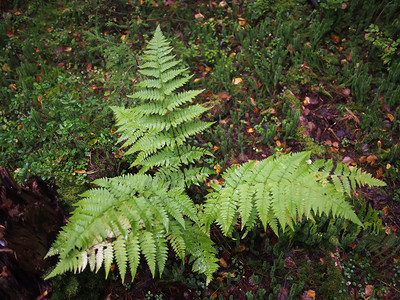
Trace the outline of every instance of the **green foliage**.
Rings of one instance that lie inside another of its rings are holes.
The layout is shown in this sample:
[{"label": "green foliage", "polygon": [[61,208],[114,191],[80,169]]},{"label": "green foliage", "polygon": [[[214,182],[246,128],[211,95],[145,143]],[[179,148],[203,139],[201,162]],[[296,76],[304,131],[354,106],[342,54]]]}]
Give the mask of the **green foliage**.
[{"label": "green foliage", "polygon": [[335,217],[341,216],[357,224],[362,224],[346,200],[346,194],[350,196],[351,190],[355,190],[357,186],[366,185],[374,185],[381,186],[385,184],[359,169],[350,170],[347,166],[339,163],[335,169],[332,161],[318,160],[311,164],[309,151],[290,155],[286,155],[275,158],[270,157],[258,163],[249,161],[238,168],[234,167],[228,170],[224,175],[225,182],[223,187],[215,186],[215,192],[209,195],[206,204],[206,211],[209,217],[206,223],[209,227],[215,220],[225,234],[229,236],[240,217],[241,228],[253,228],[259,218],[265,229],[269,225],[277,235],[279,233],[278,224],[283,230],[287,226],[293,229],[294,222],[303,215],[312,219],[312,212],[318,215],[325,213],[331,213]]},{"label": "green foliage", "polygon": [[130,146],[125,155],[137,153],[137,157],[131,166],[142,165],[140,172],[144,173],[154,167],[161,167],[163,171],[169,171],[199,160],[207,152],[202,148],[188,146],[186,142],[189,137],[201,132],[212,124],[196,119],[208,109],[198,105],[183,105],[191,101],[203,91],[199,90],[180,91],[181,87],[190,80],[191,76],[185,76],[186,69],[179,66],[180,61],[176,60],[174,56],[170,54],[172,49],[158,26],[153,38],[150,42],[139,71],[146,78],[136,86],[136,91],[131,97],[137,100],[137,105],[129,109],[117,107],[113,107],[121,135],[119,142],[124,141],[123,147]]},{"label": "green foliage", "polygon": [[[171,54],[172,49],[158,26],[150,43],[139,71],[145,78],[138,84],[132,97],[136,105],[130,108],[113,107],[124,148],[128,147],[126,154],[137,154],[133,166],[141,165],[140,174],[100,179],[94,182],[100,187],[85,192],[69,222],[58,236],[47,256],[58,255],[60,260],[47,278],[69,271],[81,272],[89,266],[91,271],[98,271],[104,264],[106,277],[114,260],[123,281],[129,269],[133,281],[142,256],[146,262],[153,276],[163,273],[168,257],[168,244],[183,261],[189,253],[193,271],[205,274],[207,284],[218,267],[215,249],[209,235],[210,226],[215,222],[220,226],[224,235],[230,236],[239,218],[242,228],[252,229],[260,219],[264,229],[269,225],[277,234],[288,226],[292,229],[299,218],[312,218],[323,213],[347,219],[357,224],[362,225],[346,199],[357,186],[368,185],[381,186],[385,184],[356,168],[351,170],[343,164],[333,165],[333,161],[318,160],[311,164],[309,152],[270,157],[261,162],[251,161],[238,168],[233,167],[224,174],[225,184],[221,186],[214,186],[215,191],[209,195],[205,205],[196,206],[186,193],[184,187],[202,171],[192,165],[208,151],[188,145],[188,138],[208,128],[211,124],[197,120],[207,109],[201,106],[188,104],[202,91],[192,90],[182,92],[181,87],[192,77],[186,76],[186,69],[177,67],[180,62]],[[294,125],[284,124],[285,139],[294,132]],[[158,172],[154,176],[143,174],[156,168]],[[297,123],[298,115],[287,113]],[[297,293],[297,287],[293,285],[291,294]]]},{"label": "green foliage", "polygon": [[200,227],[194,204],[182,189],[170,187],[170,183],[165,183],[148,175],[129,175],[108,179],[100,179],[94,182],[101,187],[90,190],[82,195],[86,197],[75,205],[79,207],[74,211],[69,223],[65,226],[47,255],[59,255],[60,261],[48,276],[49,278],[67,271],[81,272],[89,265],[91,271],[98,271],[104,264],[107,276],[113,261],[116,260],[123,282],[128,266],[133,280],[140,261],[140,255],[143,255],[153,275],[162,274],[168,255],[167,243],[183,261],[187,251],[192,256],[193,270],[206,274],[208,282],[212,279],[212,274],[217,268],[215,261],[215,250],[210,239]]}]

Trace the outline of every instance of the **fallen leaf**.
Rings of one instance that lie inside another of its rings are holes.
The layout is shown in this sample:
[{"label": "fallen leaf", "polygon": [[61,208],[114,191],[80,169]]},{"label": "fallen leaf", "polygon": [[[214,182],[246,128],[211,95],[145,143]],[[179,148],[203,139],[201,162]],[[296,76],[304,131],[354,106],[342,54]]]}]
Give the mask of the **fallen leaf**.
[{"label": "fallen leaf", "polygon": [[64,51],[69,52],[73,49],[70,47],[66,47],[65,46]]},{"label": "fallen leaf", "polygon": [[77,170],[73,171],[76,173],[83,174],[87,172],[84,170]]},{"label": "fallen leaf", "polygon": [[240,247],[237,252],[241,253],[241,252],[245,251],[246,248],[244,244],[242,244],[241,242]]},{"label": "fallen leaf", "polygon": [[202,14],[200,13],[196,13],[198,14],[195,14],[195,19],[203,19],[206,17]]},{"label": "fallen leaf", "polygon": [[313,300],[315,299],[315,295],[316,295],[315,291],[310,289],[310,290],[305,291],[302,296],[301,299],[304,300]]},{"label": "fallen leaf", "polygon": [[215,171],[216,170],[218,176],[222,170],[220,165],[217,163],[214,167]]},{"label": "fallen leaf", "polygon": [[353,159],[347,156],[342,160],[342,164],[343,162],[344,164],[349,165],[353,163],[354,161]]},{"label": "fallen leaf", "polygon": [[219,147],[214,145],[213,148],[214,153],[215,152],[221,148]]},{"label": "fallen leaf", "polygon": [[240,27],[241,26],[245,26],[246,24],[246,20],[243,18],[238,18],[239,22]]},{"label": "fallen leaf", "polygon": [[338,148],[331,147],[331,152],[336,154],[340,151],[339,150]]},{"label": "fallen leaf", "polygon": [[232,82],[234,85],[238,85],[242,83],[243,82],[242,78],[234,78],[232,81]]},{"label": "fallen leaf", "polygon": [[334,43],[339,43],[340,40],[338,36],[334,34],[331,34],[331,38]]},{"label": "fallen leaf", "polygon": [[121,38],[122,41],[124,41],[126,37],[126,35],[122,35]]},{"label": "fallen leaf", "polygon": [[367,160],[367,156],[361,156],[359,159],[360,163],[365,163]]},{"label": "fallen leaf", "polygon": [[322,265],[325,265],[325,261],[326,262],[324,258],[320,258],[320,261]]},{"label": "fallen leaf", "polygon": [[218,94],[218,96],[221,100],[225,102],[230,101],[228,100],[232,97],[225,92],[222,92]]},{"label": "fallen leaf", "polygon": [[367,285],[365,288],[365,295],[364,299],[368,299],[371,295],[374,287],[372,286],[374,285]]},{"label": "fallen leaf", "polygon": [[376,176],[377,178],[381,178],[383,174],[383,172],[382,168],[379,168],[376,172],[377,175]]},{"label": "fallen leaf", "polygon": [[218,6],[221,8],[225,7],[226,5],[227,7],[227,3],[224,1],[220,1],[222,2],[219,2]]},{"label": "fallen leaf", "polygon": [[7,65],[9,64],[5,64],[2,66],[2,70],[6,72],[9,71],[11,71],[11,68]]},{"label": "fallen leaf", "polygon": [[249,133],[254,133],[254,129],[252,128],[250,128],[246,131]]},{"label": "fallen leaf", "polygon": [[394,116],[391,114],[387,114],[387,117],[392,123],[394,119]]},{"label": "fallen leaf", "polygon": [[228,265],[224,258],[221,257],[219,263],[221,267],[226,268]]},{"label": "fallen leaf", "polygon": [[346,96],[350,96],[351,92],[352,91],[348,88],[347,88],[343,90],[343,94]]},{"label": "fallen leaf", "polygon": [[369,155],[366,160],[367,160],[367,163],[371,165],[372,166],[373,166],[378,158],[376,155]]},{"label": "fallen leaf", "polygon": [[295,262],[292,257],[289,256],[285,258],[284,267],[290,269],[296,268],[296,266]]}]

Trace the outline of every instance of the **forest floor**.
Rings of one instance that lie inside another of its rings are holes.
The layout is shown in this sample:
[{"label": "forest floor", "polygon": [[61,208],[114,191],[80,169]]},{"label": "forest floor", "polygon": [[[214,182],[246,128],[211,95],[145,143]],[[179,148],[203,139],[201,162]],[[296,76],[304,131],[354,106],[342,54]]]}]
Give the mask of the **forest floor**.
[{"label": "forest floor", "polygon": [[140,268],[133,282],[121,283],[118,272],[112,272],[107,280],[100,274],[62,275],[53,280],[47,298],[64,299],[233,299],[400,299],[400,48],[400,4],[395,1],[321,0],[316,8],[307,0],[271,1],[267,0],[199,1],[170,0],[112,1],[48,1],[32,0],[22,4],[3,5],[0,26],[1,101],[0,106],[0,164],[8,169],[20,184],[31,174],[58,185],[59,201],[68,212],[94,179],[134,172],[129,166],[135,158],[122,155],[126,149],[119,147],[110,105],[133,105],[129,96],[140,79],[137,71],[145,47],[158,24],[193,77],[188,88],[205,89],[196,99],[197,103],[212,107],[203,118],[216,123],[204,133],[191,139],[191,143],[204,147],[215,155],[203,160],[215,172],[205,182],[205,186],[191,191],[194,198],[202,198],[210,182],[221,181],[221,173],[232,165],[254,160],[261,160],[271,155],[311,150],[312,157],[328,159],[359,167],[385,182],[387,187],[359,189],[350,200],[365,226],[362,228],[341,219],[318,218],[317,222],[305,221],[293,233],[278,237],[270,230],[257,229],[243,239],[227,240],[216,227],[211,231],[218,250],[221,267],[208,287],[203,276],[193,273],[171,254],[162,277],[153,279],[147,266]]}]

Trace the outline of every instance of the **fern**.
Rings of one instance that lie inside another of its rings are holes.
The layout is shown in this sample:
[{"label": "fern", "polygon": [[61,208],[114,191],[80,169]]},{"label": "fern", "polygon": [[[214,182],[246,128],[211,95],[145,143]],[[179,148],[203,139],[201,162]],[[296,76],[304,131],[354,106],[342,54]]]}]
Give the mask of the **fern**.
[{"label": "fern", "polygon": [[269,225],[277,235],[280,227],[284,230],[287,225],[293,229],[294,222],[303,217],[312,218],[313,214],[331,213],[335,217],[343,217],[357,224],[362,225],[360,221],[346,200],[346,194],[350,195],[351,189],[367,184],[373,186],[384,186],[383,182],[378,180],[356,168],[350,170],[347,166],[339,164],[335,169],[331,160],[327,161],[319,160],[312,164],[306,163],[310,158],[310,151],[277,157],[270,157],[260,162],[248,162],[238,168],[234,167],[228,170],[224,175],[225,182],[223,187],[210,194],[205,205],[208,218],[206,222],[207,227],[215,221],[221,228],[225,235],[230,235],[236,223],[240,221],[242,229],[246,226],[250,229],[255,225],[258,217],[265,229]]},{"label": "fern", "polygon": [[[114,261],[124,282],[128,269],[133,280],[141,260],[146,262],[153,276],[162,274],[167,262],[169,246],[184,262],[187,254],[194,270],[206,275],[208,284],[218,267],[215,249],[209,235],[211,225],[215,222],[221,227],[223,234],[230,236],[237,223],[243,228],[252,229],[260,220],[265,229],[269,225],[278,235],[279,229],[294,228],[294,224],[304,216],[308,218],[324,213],[343,217],[357,224],[362,225],[346,199],[356,187],[366,184],[380,186],[385,184],[356,168],[351,169],[339,163],[335,168],[332,159],[326,162],[321,159],[309,165],[310,153],[306,152],[269,158],[260,162],[253,161],[230,169],[224,174],[224,186],[213,185],[214,191],[208,195],[205,204],[196,206],[186,193],[185,188],[208,171],[192,165],[204,155],[210,153],[201,148],[187,145],[188,137],[197,134],[212,124],[197,119],[208,109],[198,105],[189,104],[201,91],[182,91],[181,87],[191,78],[171,53],[172,49],[158,27],[146,51],[140,71],[145,78],[138,84],[132,97],[136,99],[137,105],[132,108],[113,107],[120,133],[120,142],[130,149],[125,153],[137,155],[133,165],[141,165],[140,174],[100,179],[94,182],[99,186],[84,193],[67,225],[63,228],[46,256],[58,255],[59,261],[47,278],[69,271],[81,272],[88,267],[96,272],[104,265],[107,277]],[[157,169],[153,177],[144,173],[151,169]]]},{"label": "fern", "polygon": [[47,255],[59,255],[59,262],[55,268],[48,276],[49,278],[67,271],[81,272],[89,265],[90,269],[97,272],[103,264],[105,268],[107,277],[112,263],[116,261],[122,280],[124,280],[128,265],[133,279],[140,261],[140,253],[143,255],[153,275],[162,274],[167,259],[168,247],[168,242],[179,257],[184,258],[186,251],[198,260],[204,262],[202,269],[194,264],[194,268],[206,274],[208,282],[217,267],[215,260],[215,250],[212,246],[212,242],[199,226],[195,206],[182,189],[174,188],[160,180],[154,179],[150,176],[138,174],[118,177],[110,179],[101,179],[94,182],[101,187],[90,190],[84,194],[85,198],[77,203],[78,208],[74,212],[69,223],[65,226]]},{"label": "fern", "polygon": [[172,171],[199,160],[204,154],[212,154],[202,148],[186,146],[186,142],[188,137],[201,132],[212,124],[198,120],[198,117],[209,109],[198,105],[182,106],[192,101],[202,90],[181,91],[180,88],[190,80],[192,76],[185,76],[186,68],[179,67],[180,63],[171,53],[172,49],[158,26],[143,58],[143,62],[139,72],[146,78],[136,85],[136,92],[131,97],[137,100],[138,104],[132,108],[113,107],[121,135],[118,142],[124,142],[122,146],[130,148],[124,155],[137,154],[136,159],[131,166],[142,165],[140,173],[145,173],[146,171],[155,167],[166,167],[164,171]]}]

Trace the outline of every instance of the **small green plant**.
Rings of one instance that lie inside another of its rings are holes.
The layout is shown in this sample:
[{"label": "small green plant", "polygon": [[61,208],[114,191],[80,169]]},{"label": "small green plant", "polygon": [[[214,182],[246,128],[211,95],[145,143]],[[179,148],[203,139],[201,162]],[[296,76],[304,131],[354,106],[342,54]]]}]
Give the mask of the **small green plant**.
[{"label": "small green plant", "polygon": [[[138,105],[129,109],[114,107],[123,146],[131,147],[126,154],[137,154],[134,166],[141,164],[139,174],[100,179],[95,181],[98,187],[84,193],[68,224],[64,227],[46,256],[59,255],[59,262],[46,278],[70,271],[81,272],[87,267],[96,272],[104,265],[106,278],[115,259],[123,282],[129,268],[133,281],[142,255],[147,263],[153,276],[163,273],[168,256],[168,244],[183,262],[188,254],[193,271],[205,274],[207,283],[211,282],[213,274],[218,268],[215,249],[210,236],[210,227],[215,222],[226,236],[231,236],[237,224],[249,230],[261,221],[264,229],[269,225],[277,235],[287,227],[293,228],[298,219],[304,217],[312,219],[314,214],[319,215],[323,213],[345,218],[361,226],[362,224],[346,200],[357,186],[367,185],[384,186],[382,182],[356,168],[352,170],[339,162],[334,168],[333,161],[318,160],[312,163],[308,152],[270,157],[260,162],[253,161],[230,169],[224,174],[224,186],[213,185],[214,191],[208,195],[205,204],[195,205],[186,192],[190,182],[202,172],[199,168],[189,167],[207,151],[188,145],[188,137],[202,131],[211,124],[197,119],[206,109],[198,105],[188,105],[200,91],[180,91],[181,86],[188,81],[185,68],[177,68],[179,61],[171,55],[172,49],[158,26],[150,42],[140,72],[148,77],[138,84],[134,96]],[[294,295],[299,287],[293,284],[290,295]],[[283,260],[281,251],[280,265],[272,268],[271,279],[276,267],[281,267]],[[186,166],[192,171],[189,178]],[[280,290],[277,284],[273,292]],[[154,175],[144,174],[153,171]]]},{"label": "small green plant", "polygon": [[378,25],[374,24],[370,24],[370,26],[366,30],[366,40],[372,43],[379,51],[379,56],[385,64],[390,64],[393,58],[398,52],[398,48],[400,44],[400,38],[394,40],[390,37],[389,37],[379,29]]}]

